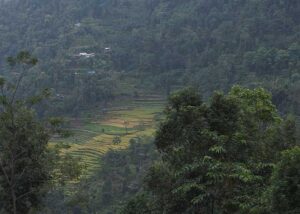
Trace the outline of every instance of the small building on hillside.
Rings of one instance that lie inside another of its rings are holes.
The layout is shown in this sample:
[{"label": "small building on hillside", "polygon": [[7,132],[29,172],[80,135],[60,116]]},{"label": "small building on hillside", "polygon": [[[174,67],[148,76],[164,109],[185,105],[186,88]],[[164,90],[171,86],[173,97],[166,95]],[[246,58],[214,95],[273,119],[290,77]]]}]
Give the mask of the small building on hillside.
[{"label": "small building on hillside", "polygon": [[95,57],[95,53],[90,53],[82,52],[80,53],[76,56],[81,57],[88,58]]},{"label": "small building on hillside", "polygon": [[111,48],[109,47],[105,47],[104,49],[105,53],[111,52]]},{"label": "small building on hillside", "polygon": [[91,75],[95,75],[97,73],[95,71],[91,70],[92,71],[88,71],[87,74]]},{"label": "small building on hillside", "polygon": [[75,27],[79,27],[77,28],[81,27],[81,23],[77,23],[76,22]]}]

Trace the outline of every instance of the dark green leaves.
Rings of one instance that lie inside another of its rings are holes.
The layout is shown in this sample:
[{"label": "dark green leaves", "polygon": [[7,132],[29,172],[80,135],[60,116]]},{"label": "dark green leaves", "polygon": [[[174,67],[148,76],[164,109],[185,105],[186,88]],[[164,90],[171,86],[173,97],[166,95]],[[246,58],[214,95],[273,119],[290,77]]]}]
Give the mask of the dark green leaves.
[{"label": "dark green leaves", "polygon": [[273,213],[286,213],[295,214],[300,212],[300,147],[296,147],[286,151],[282,153],[282,157],[275,167],[275,170],[272,179],[271,192],[270,197],[272,208]]},{"label": "dark green leaves", "polygon": [[38,63],[38,59],[34,57],[27,51],[21,51],[14,57],[9,57],[7,58],[7,62],[9,66],[13,67],[19,64],[19,65],[23,65],[34,66]]},{"label": "dark green leaves", "polygon": [[189,88],[175,93],[170,97],[169,102],[170,107],[178,111],[181,110],[179,109],[185,107],[190,106],[199,106],[202,104],[202,100],[200,95],[196,90],[192,88]]},{"label": "dark green leaves", "polygon": [[1,76],[0,77],[0,87],[3,87],[5,83],[5,78]]},{"label": "dark green leaves", "polygon": [[113,139],[112,143],[115,145],[117,145],[121,143],[122,141],[120,136],[115,136]]},{"label": "dark green leaves", "polygon": [[[156,164],[149,170],[146,182],[149,192],[154,195],[153,199],[158,209],[165,213],[174,213],[174,209],[179,213],[209,213],[213,210],[219,210],[215,213],[250,213],[263,208],[262,202],[269,183],[273,168],[282,149],[294,146],[293,138],[286,138],[286,134],[293,135],[292,123],[283,123],[271,101],[271,95],[262,88],[248,89],[235,85],[227,95],[219,92],[215,93],[208,104],[203,104],[198,93],[190,89],[179,92],[172,96],[166,111],[166,120],[160,125],[155,141],[158,150],[162,156],[162,162]],[[284,146],[278,143],[278,139],[285,139]]]}]

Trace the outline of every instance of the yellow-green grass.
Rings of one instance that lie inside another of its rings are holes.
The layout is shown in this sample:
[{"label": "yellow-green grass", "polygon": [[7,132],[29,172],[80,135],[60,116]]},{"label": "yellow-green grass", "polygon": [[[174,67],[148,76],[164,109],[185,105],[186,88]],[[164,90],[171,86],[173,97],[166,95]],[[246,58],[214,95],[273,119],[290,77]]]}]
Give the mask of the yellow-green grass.
[{"label": "yellow-green grass", "polygon": [[[111,150],[119,150],[128,148],[130,139],[140,136],[153,136],[156,128],[156,123],[155,119],[157,115],[161,113],[165,102],[162,100],[155,98],[145,98],[143,99],[138,99],[131,101],[122,100],[122,101],[114,103],[107,111],[105,115],[100,115],[100,109],[89,113],[89,114],[94,116],[90,118],[83,117],[79,126],[77,123],[76,127],[69,127],[73,133],[73,136],[67,139],[63,139],[55,140],[54,143],[62,142],[67,143],[71,147],[62,150],[62,155],[68,153],[76,157],[80,157],[82,161],[87,166],[85,175],[90,175],[95,170],[101,168],[101,157],[107,152]],[[117,135],[121,138],[121,143],[114,145],[113,140]]]}]

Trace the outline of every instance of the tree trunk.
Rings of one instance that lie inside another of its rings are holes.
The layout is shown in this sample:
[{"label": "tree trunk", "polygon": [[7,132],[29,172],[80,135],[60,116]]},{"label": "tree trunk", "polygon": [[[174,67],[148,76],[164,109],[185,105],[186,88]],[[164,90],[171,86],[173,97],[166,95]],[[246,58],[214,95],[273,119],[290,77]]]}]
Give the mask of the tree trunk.
[{"label": "tree trunk", "polygon": [[214,214],[214,198],[212,198],[211,210],[211,214]]},{"label": "tree trunk", "polygon": [[17,199],[15,194],[13,186],[11,186],[11,192],[12,204],[13,208],[12,206],[13,210],[13,214],[17,214],[17,208],[16,203]]}]

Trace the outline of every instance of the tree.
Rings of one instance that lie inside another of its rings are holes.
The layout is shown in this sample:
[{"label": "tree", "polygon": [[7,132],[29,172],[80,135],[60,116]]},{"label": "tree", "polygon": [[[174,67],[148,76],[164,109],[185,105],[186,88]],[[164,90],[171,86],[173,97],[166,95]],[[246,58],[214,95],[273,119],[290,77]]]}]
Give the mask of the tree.
[{"label": "tree", "polygon": [[137,195],[137,196],[130,200],[129,201],[121,212],[121,214],[135,214],[139,213],[142,214],[151,213],[151,209],[149,206],[149,200],[146,195],[140,194],[142,195]]},{"label": "tree", "polygon": [[116,145],[120,144],[122,141],[120,136],[115,136],[113,139],[113,144]]},{"label": "tree", "polygon": [[1,203],[6,211],[10,213],[27,213],[31,207],[38,206],[40,199],[41,188],[51,177],[51,154],[48,149],[49,132],[44,127],[37,119],[31,106],[35,103],[42,99],[43,95],[28,98],[24,100],[18,98],[18,89],[20,86],[23,78],[29,67],[34,66],[38,61],[27,52],[21,52],[14,58],[12,57],[7,60],[13,66],[21,68],[16,85],[12,87],[12,85],[5,82],[3,78],[0,79],[0,90],[1,92],[0,101],[0,169]]},{"label": "tree", "polygon": [[128,131],[129,121],[125,120],[124,120],[124,124],[123,122],[124,126],[126,135],[127,133],[128,135]]},{"label": "tree", "polygon": [[[295,111],[300,109],[297,101],[299,80],[299,40],[297,35],[300,24],[298,16],[300,9],[300,4],[297,0],[231,1],[201,1],[197,0],[179,1],[140,0],[138,3],[132,0],[121,3],[118,1],[102,4],[95,0],[88,3],[84,1],[65,0],[64,3],[54,0],[50,2],[31,0],[21,2],[16,0],[2,1],[0,9],[1,37],[2,44],[0,52],[0,57],[13,52],[18,48],[28,47],[41,57],[41,66],[45,72],[44,75],[36,75],[29,81],[39,86],[45,84],[67,95],[65,101],[69,104],[62,106],[59,102],[57,108],[66,113],[74,109],[74,101],[78,107],[100,101],[109,102],[115,95],[132,93],[117,83],[121,80],[126,84],[133,83],[134,88],[153,89],[160,92],[164,91],[168,94],[173,88],[194,83],[200,87],[204,96],[210,96],[213,90],[227,90],[235,83],[251,86],[262,85],[271,90],[285,90],[289,96],[277,103],[283,107],[279,110],[289,110],[295,101]],[[92,51],[98,54],[91,59],[72,57],[82,51]],[[96,71],[97,74],[85,75],[87,70]],[[102,50],[107,45],[108,51]],[[49,15],[46,11],[53,11]],[[25,15],[29,19],[22,19]],[[115,71],[120,72],[117,76]]]},{"label": "tree", "polygon": [[293,135],[294,130],[290,121],[284,124],[271,100],[271,95],[262,88],[250,89],[234,86],[227,95],[216,91],[209,103],[203,103],[199,94],[194,89],[186,89],[171,96],[166,109],[166,119],[160,126],[155,139],[155,144],[162,157],[162,162],[158,162],[149,169],[146,179],[146,187],[150,200],[154,200],[152,209],[166,213],[250,213],[262,206],[261,198],[268,186],[274,164],[277,162],[280,152],[295,145],[295,139],[285,135]]},{"label": "tree", "polygon": [[59,174],[56,179],[58,181],[63,185],[64,184],[69,181],[79,180],[80,176],[81,176],[84,169],[86,168],[84,162],[83,164],[82,158],[78,157],[74,157],[67,153],[68,154],[62,155],[63,156],[59,157],[59,161],[56,162],[56,167],[58,170]]},{"label": "tree", "polygon": [[300,212],[300,186],[299,188],[300,180],[300,147],[294,147],[294,148],[284,151],[280,160],[276,165],[272,177],[270,200],[271,204],[271,213],[279,213],[277,214],[284,213],[295,214]]},{"label": "tree", "polygon": [[32,111],[23,107],[19,106],[18,109],[10,110],[9,111],[5,110],[0,115],[0,135],[1,141],[0,152],[1,180],[0,184],[3,189],[1,196],[1,201],[5,203],[6,210],[11,213],[26,213],[32,207],[38,205],[40,189],[51,177],[50,177],[48,161],[48,150],[47,145],[49,138],[48,132],[44,128],[36,119]]}]

